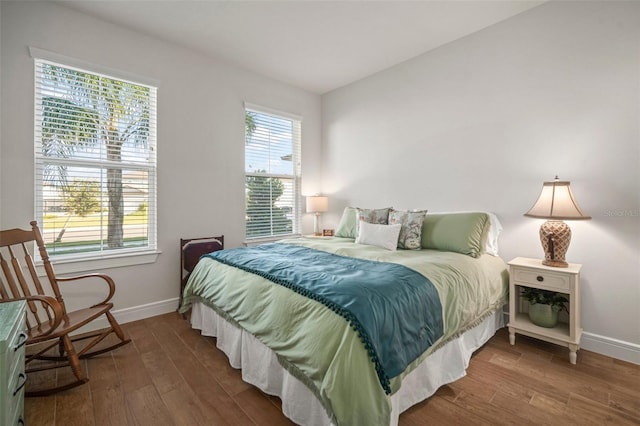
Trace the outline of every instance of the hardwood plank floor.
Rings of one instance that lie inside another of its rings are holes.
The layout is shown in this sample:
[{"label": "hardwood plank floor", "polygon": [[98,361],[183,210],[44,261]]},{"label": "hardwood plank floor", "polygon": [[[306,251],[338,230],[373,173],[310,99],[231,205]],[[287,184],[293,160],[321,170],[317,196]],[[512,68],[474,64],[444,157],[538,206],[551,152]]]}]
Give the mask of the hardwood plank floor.
[{"label": "hardwood plank floor", "polygon": [[[225,355],[215,347],[215,339],[202,336],[175,312],[164,315],[122,325],[132,339],[133,343],[84,362],[91,380],[87,384],[53,396],[25,399],[25,419],[28,426],[115,425],[157,426],[165,425],[292,425],[282,414],[279,400],[242,381],[240,372],[230,367]],[[509,344],[506,329],[502,329],[484,346],[473,355],[466,377],[441,388],[429,399],[411,408],[400,416],[400,425],[494,425],[511,424],[640,425],[640,366],[583,350],[579,350],[577,366],[568,364],[568,349],[518,335],[515,347]],[[47,371],[29,376],[29,387],[57,377]],[[58,380],[63,380],[64,373],[60,370]]]}]

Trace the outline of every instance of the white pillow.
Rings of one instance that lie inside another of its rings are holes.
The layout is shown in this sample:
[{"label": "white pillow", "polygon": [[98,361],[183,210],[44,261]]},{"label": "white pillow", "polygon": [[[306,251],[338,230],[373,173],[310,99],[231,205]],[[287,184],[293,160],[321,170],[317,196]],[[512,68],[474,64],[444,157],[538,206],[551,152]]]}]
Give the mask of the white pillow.
[{"label": "white pillow", "polygon": [[487,240],[486,247],[486,252],[494,256],[498,256],[498,242],[499,236],[503,228],[499,220],[495,214],[490,212],[485,212],[489,215],[490,221],[490,227]]},{"label": "white pillow", "polygon": [[360,220],[359,225],[359,231],[355,241],[356,243],[360,244],[377,246],[388,250],[395,251],[397,248],[399,235],[402,225],[400,224],[389,225],[377,224],[373,224]]}]

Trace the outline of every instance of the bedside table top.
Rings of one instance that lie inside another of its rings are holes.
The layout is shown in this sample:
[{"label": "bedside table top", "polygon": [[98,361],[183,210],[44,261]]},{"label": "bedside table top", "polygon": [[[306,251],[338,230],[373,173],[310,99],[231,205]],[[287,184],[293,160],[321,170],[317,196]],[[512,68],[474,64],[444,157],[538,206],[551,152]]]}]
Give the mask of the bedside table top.
[{"label": "bedside table top", "polygon": [[521,257],[517,257],[506,263],[511,266],[528,267],[552,272],[561,273],[578,274],[582,266],[581,264],[569,263],[568,267],[564,268],[558,267],[553,267],[547,266],[542,264],[542,259],[537,259]]}]

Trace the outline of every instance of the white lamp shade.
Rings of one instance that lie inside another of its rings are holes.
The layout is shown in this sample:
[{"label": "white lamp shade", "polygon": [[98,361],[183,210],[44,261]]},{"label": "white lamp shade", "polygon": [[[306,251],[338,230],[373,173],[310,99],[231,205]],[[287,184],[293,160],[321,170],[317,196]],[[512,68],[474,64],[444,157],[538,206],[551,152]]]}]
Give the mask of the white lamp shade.
[{"label": "white lamp shade", "polygon": [[542,190],[537,200],[533,206],[525,215],[529,217],[558,220],[580,220],[591,219],[591,217],[584,213],[578,205],[572,193],[569,181],[561,181],[557,180],[550,182],[544,182]]},{"label": "white lamp shade", "polygon": [[319,213],[328,211],[328,197],[324,196],[306,196],[306,211],[309,213]]}]

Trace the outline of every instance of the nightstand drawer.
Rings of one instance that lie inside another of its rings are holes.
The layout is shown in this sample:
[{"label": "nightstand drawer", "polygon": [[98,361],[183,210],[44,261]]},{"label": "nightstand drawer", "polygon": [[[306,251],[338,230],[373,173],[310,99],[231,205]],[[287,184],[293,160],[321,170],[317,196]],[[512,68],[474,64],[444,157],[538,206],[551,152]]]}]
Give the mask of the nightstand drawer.
[{"label": "nightstand drawer", "polygon": [[17,379],[11,383],[7,395],[7,407],[9,407],[8,425],[15,425],[19,424],[18,419],[22,416],[24,409],[24,398],[26,378],[26,374],[22,371],[14,377]]},{"label": "nightstand drawer", "polygon": [[14,399],[20,392],[24,387],[26,383],[27,376],[26,376],[24,360],[24,352],[21,352],[22,356],[18,359],[22,362],[20,364],[16,364],[10,373],[8,377],[7,392],[7,396],[8,400]]},{"label": "nightstand drawer", "polygon": [[515,284],[527,286],[529,285],[537,287],[538,286],[542,286],[559,291],[569,291],[570,287],[570,278],[567,274],[561,275],[539,270],[537,271],[526,268],[522,268],[512,267],[511,273]]},{"label": "nightstand drawer", "polygon": [[15,370],[19,368],[24,370],[24,355],[25,353],[24,346],[26,342],[27,336],[23,330],[25,322],[24,315],[22,315],[16,324],[21,326],[17,331],[17,333],[12,337],[7,349],[5,356],[7,371]]}]

